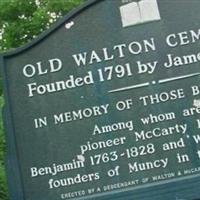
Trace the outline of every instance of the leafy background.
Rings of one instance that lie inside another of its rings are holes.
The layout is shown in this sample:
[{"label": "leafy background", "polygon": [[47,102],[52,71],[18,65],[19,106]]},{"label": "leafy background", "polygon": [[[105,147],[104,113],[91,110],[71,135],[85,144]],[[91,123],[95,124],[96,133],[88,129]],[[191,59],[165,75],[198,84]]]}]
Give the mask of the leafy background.
[{"label": "leafy background", "polygon": [[[78,6],[86,0],[0,0],[0,53],[8,50],[16,48],[24,44],[29,42],[38,36],[39,34],[47,29],[54,23],[74,8]],[[5,139],[5,135],[3,127],[2,116],[2,109],[4,102],[2,88],[2,81],[0,81],[0,105],[1,109],[0,120],[0,200],[8,200],[9,198],[7,184],[6,180],[5,165],[6,143]]]}]

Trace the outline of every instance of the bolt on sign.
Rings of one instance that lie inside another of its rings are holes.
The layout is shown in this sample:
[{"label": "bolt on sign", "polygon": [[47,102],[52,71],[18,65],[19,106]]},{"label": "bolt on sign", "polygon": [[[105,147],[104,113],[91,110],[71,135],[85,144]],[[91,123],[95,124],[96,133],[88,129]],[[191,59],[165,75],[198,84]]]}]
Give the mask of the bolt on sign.
[{"label": "bolt on sign", "polygon": [[5,106],[4,113],[5,125],[7,136],[7,167],[11,200],[60,200],[64,199],[119,200],[153,200],[175,200],[180,199],[191,200],[200,198],[200,65],[200,2],[195,0],[167,0],[89,0],[81,7],[65,17],[60,22],[31,43],[21,48],[1,55],[1,65],[4,83]]}]

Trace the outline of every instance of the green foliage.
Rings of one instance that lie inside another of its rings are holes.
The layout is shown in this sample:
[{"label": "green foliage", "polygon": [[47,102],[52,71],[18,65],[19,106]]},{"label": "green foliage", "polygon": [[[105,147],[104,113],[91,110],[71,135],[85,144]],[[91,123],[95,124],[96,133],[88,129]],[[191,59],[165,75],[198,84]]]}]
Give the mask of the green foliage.
[{"label": "green foliage", "polygon": [[[50,25],[56,21],[72,9],[77,6],[81,4],[85,0],[0,0],[0,51],[3,51],[18,47],[28,42],[34,38],[42,32],[50,27]],[[4,161],[5,147],[5,141],[3,127],[2,119],[2,115],[0,113],[0,200],[8,200],[8,193],[6,184],[5,165]],[[3,101],[1,83],[0,85],[0,106],[2,109]]]},{"label": "green foliage", "polygon": [[85,0],[0,0],[0,31],[2,35],[2,38],[0,38],[0,51],[18,47],[26,43],[34,38],[39,34],[48,28],[53,23],[72,9],[82,3]]},{"label": "green foliage", "polygon": [[[3,128],[2,117],[2,113],[0,116],[0,200],[7,200],[8,198],[8,194],[6,180],[5,169],[4,160],[5,144],[4,132]],[[3,102],[3,96],[0,96],[0,105],[1,109],[3,105],[4,100]]]}]

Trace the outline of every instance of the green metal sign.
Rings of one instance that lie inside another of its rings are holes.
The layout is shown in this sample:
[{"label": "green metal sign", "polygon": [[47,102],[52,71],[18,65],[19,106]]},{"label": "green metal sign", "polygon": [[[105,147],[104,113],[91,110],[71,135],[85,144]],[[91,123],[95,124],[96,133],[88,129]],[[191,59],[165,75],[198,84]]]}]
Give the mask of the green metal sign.
[{"label": "green metal sign", "polygon": [[117,200],[190,200],[200,198],[200,82],[200,2],[196,0],[139,0],[94,0],[86,2],[84,6],[62,19],[60,23],[42,35],[34,42],[13,52],[9,52],[1,55],[1,65],[4,82],[5,106],[4,118],[7,136],[7,167],[11,198],[13,200],[51,200],[74,199]]}]

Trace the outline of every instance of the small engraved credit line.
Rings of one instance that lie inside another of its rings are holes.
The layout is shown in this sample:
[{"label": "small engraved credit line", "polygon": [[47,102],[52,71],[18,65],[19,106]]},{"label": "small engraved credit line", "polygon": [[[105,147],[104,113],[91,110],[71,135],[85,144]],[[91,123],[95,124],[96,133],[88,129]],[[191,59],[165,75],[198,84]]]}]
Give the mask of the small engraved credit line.
[{"label": "small engraved credit line", "polygon": [[148,82],[146,83],[145,83],[134,85],[121,88],[108,91],[108,93],[111,93],[123,91],[133,89],[144,87],[146,87],[150,85]]},{"label": "small engraved credit line", "polygon": [[193,73],[195,74],[191,74],[182,76],[176,77],[165,79],[159,80],[158,82],[162,84],[163,83],[174,81],[175,81],[188,78],[196,76],[199,76],[200,74],[200,73]]}]

